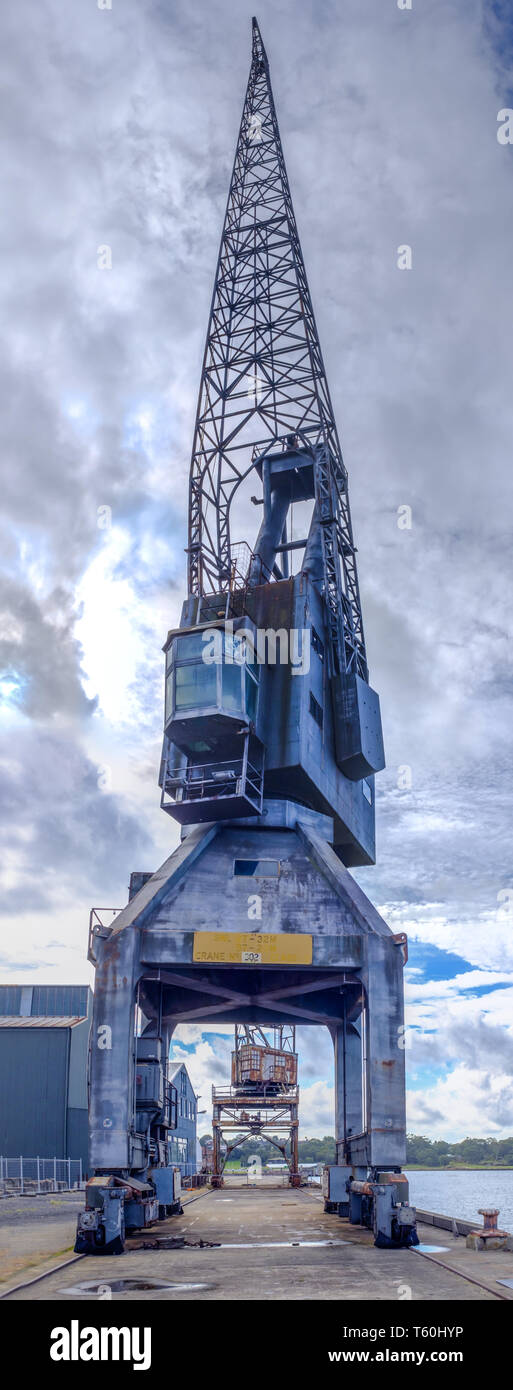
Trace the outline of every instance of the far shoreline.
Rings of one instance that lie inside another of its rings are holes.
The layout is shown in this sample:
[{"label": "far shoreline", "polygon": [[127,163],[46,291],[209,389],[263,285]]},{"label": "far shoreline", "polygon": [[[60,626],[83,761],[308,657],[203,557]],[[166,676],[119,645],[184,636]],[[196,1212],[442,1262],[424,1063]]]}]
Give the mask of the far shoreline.
[{"label": "far shoreline", "polygon": [[470,1165],[468,1164],[433,1165],[417,1164],[406,1162],[403,1167],[412,1171],[422,1171],[445,1172],[453,1171],[457,1172],[468,1171],[485,1171],[502,1172],[513,1171],[513,1165],[483,1163]]}]

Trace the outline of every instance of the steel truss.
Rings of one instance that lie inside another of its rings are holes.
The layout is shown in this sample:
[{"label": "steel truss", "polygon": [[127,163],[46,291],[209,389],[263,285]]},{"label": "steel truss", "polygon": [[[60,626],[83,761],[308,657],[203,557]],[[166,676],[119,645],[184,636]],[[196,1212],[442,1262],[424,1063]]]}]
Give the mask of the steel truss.
[{"label": "steel truss", "polygon": [[267,1026],[265,1032],[263,1027],[253,1024],[235,1023],[235,1051],[246,1045],[254,1046],[295,1055],[295,1025],[282,1023]]},{"label": "steel truss", "polygon": [[[297,1186],[300,1181],[298,1166],[298,1126],[299,1088],[291,1088],[284,1094],[277,1096],[241,1092],[239,1088],[229,1087],[212,1087],[213,1116],[213,1165],[212,1186],[222,1186],[224,1168],[232,1153],[247,1137],[264,1138],[276,1147],[288,1165],[290,1185]],[[276,1130],[289,1136],[290,1152],[286,1147],[286,1138],[281,1141],[276,1138]],[[222,1154],[221,1141],[224,1135],[233,1136],[226,1141],[226,1153]]]},{"label": "steel truss", "polygon": [[263,453],[284,445],[291,433],[313,453],[316,515],[320,524],[332,674],[351,669],[368,678],[355,554],[345,469],[318,336],[284,160],[270,80],[269,65],[256,20],[253,20],[252,60],[236,150],[218,261],[203,363],[191,463],[188,549],[189,593],[201,596],[228,591],[232,572],[230,509],[235,493]]}]

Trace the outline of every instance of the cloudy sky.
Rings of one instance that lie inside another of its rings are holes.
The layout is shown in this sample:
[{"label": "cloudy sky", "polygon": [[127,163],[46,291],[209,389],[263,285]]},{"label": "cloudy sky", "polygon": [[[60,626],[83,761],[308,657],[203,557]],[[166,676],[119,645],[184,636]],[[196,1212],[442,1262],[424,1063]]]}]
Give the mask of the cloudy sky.
[{"label": "cloudy sky", "polygon": [[[409,934],[408,1005],[409,1127],[435,1137],[513,1133],[512,601],[511,533],[513,147],[498,140],[498,112],[513,105],[513,21],[508,0],[412,0],[411,11],[390,0],[260,0],[258,15],[270,62],[284,149],[323,349],[349,473],[372,681],[381,693],[388,765],[377,790],[378,864],[358,874],[363,887],[394,928]],[[124,904],[131,869],[155,869],[178,839],[172,822],[160,812],[156,781],[162,725],[162,641],[178,616],[184,589],[187,479],[197,388],[218,243],[249,63],[251,10],[237,0],[113,0],[111,9],[88,0],[23,0],[3,15],[4,203],[2,274],[3,479],[1,516],[2,874],[1,980],[78,981],[90,979],[85,954],[89,906]],[[328,1035],[301,1029],[303,1133],[332,1133],[332,1067]],[[205,1099],[211,1082],[225,1077],[230,1036],[187,1030],[178,1044]],[[412,268],[398,269],[398,246],[411,246]]]}]

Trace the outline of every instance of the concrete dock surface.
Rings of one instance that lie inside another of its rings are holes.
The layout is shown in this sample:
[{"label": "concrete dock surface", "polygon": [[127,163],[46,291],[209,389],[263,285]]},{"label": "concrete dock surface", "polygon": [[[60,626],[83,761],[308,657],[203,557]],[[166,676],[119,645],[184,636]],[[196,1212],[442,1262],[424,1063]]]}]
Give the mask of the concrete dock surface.
[{"label": "concrete dock surface", "polygon": [[0,1198],[0,1296],[9,1285],[34,1277],[45,1269],[72,1257],[77,1215],[84,1205],[84,1192],[69,1191],[44,1194],[18,1194]]},{"label": "concrete dock surface", "polygon": [[[498,1284],[497,1279],[513,1278],[513,1251],[467,1251],[465,1240],[424,1225],[418,1229],[421,1242],[444,1247],[444,1251],[426,1256],[411,1250],[376,1250],[371,1232],[325,1212],[321,1192],[310,1187],[291,1189],[270,1178],[251,1186],[229,1178],[221,1190],[204,1189],[184,1195],[184,1213],[131,1238],[122,1257],[83,1257],[10,1294],[9,1289],[48,1270],[52,1264],[72,1259],[76,1216],[84,1194],[69,1194],[67,1207],[59,1210],[57,1238],[54,1215],[37,1214],[31,1227],[28,1208],[16,1229],[14,1203],[7,1225],[0,1210],[0,1294],[12,1300],[69,1300],[78,1303],[103,1299],[141,1301],[269,1300],[376,1301],[494,1301],[513,1298],[513,1291]],[[12,1256],[16,1233],[22,1242],[24,1266],[12,1267],[5,1260],[6,1228]],[[179,1248],[165,1248],[165,1242],[184,1238],[186,1244]],[[52,1248],[44,1247],[45,1219]]]}]

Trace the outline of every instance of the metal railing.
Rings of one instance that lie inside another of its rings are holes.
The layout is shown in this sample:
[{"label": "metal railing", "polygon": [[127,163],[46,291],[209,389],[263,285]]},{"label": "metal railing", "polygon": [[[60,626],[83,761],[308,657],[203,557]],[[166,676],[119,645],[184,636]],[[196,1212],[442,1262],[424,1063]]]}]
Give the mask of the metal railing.
[{"label": "metal railing", "polygon": [[[201,764],[189,768],[184,772],[174,777],[167,775],[166,787],[183,788],[187,791],[188,799],[200,799],[207,796],[239,794],[244,788],[244,760],[240,758]],[[260,790],[261,772],[248,759],[245,783],[258,795]]]},{"label": "metal railing", "polygon": [[249,1086],[239,1085],[226,1085],[218,1087],[212,1086],[212,1102],[216,1104],[225,1104],[239,1108],[250,1102],[275,1105],[279,1109],[283,1103],[299,1102],[299,1088],[296,1083],[288,1084],[269,1081],[261,1083],[262,1089],[253,1089]]},{"label": "metal railing", "polygon": [[166,792],[176,804],[182,801],[187,803],[214,799],[219,801],[245,795],[251,801],[261,809],[263,785],[263,767],[257,768],[246,756],[242,758],[224,760],[213,763],[190,766],[177,775],[171,775],[168,759],[165,766],[162,791],[162,805]]},{"label": "metal railing", "polygon": [[7,1195],[11,1193],[38,1193],[62,1191],[80,1187],[82,1183],[82,1159],[67,1158],[50,1158],[17,1156],[9,1158],[0,1155],[0,1195]]}]

